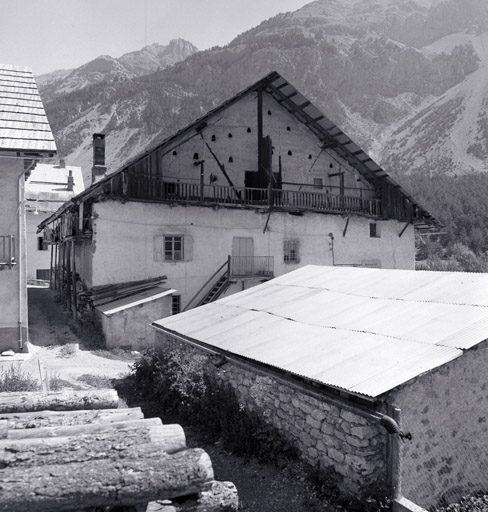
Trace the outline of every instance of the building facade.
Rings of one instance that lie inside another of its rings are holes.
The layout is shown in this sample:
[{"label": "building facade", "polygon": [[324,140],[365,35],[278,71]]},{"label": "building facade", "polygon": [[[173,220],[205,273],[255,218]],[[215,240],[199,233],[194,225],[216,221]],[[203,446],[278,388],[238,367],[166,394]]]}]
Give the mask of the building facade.
[{"label": "building facade", "polygon": [[38,224],[49,217],[65,203],[84,190],[83,176],[81,167],[67,165],[63,159],[57,165],[38,163],[31,171],[25,182],[25,205],[27,246],[26,244],[27,258],[27,280],[50,280],[51,268],[51,253],[49,244],[44,240],[43,233],[37,233]]},{"label": "building facade", "polygon": [[100,177],[99,169],[105,169],[102,162],[94,165],[96,180],[92,186],[41,224],[51,235],[56,248],[55,266],[58,276],[65,276],[73,268],[87,289],[123,282],[138,281],[162,275],[167,276],[167,285],[177,290],[174,300],[184,310],[256,284],[308,263],[414,269],[414,228],[429,229],[437,222],[398,186],[378,165],[280,75],[274,72],[248,88],[185,128],[142,154],[114,173]]},{"label": "building facade", "polygon": [[31,70],[27,68],[8,65],[0,65],[0,258],[0,350],[24,350],[28,330],[27,298],[26,235],[24,192],[26,175],[35,165],[38,159],[53,156],[57,150]]}]

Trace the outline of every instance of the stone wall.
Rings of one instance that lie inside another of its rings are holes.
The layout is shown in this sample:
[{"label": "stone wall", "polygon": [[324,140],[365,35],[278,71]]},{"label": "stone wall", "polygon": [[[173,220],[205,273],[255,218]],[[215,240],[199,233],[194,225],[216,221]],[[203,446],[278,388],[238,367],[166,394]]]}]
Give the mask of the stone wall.
[{"label": "stone wall", "polygon": [[412,435],[411,441],[405,440],[401,446],[401,488],[403,496],[425,508],[436,507],[443,498],[449,503],[456,502],[464,495],[474,494],[479,491],[487,491],[488,458],[487,454],[488,438],[488,385],[485,380],[488,357],[488,342],[486,341],[449,363],[412,381],[388,395],[388,399],[401,409],[401,426],[403,431]]},{"label": "stone wall", "polygon": [[[234,388],[243,407],[258,414],[268,423],[279,429],[283,436],[296,447],[304,460],[314,466],[320,464],[322,468],[332,468],[343,476],[342,486],[344,491],[354,494],[369,485],[376,483],[385,484],[388,480],[388,434],[369,413],[358,409],[353,405],[334,397],[329,397],[271,372],[267,372],[245,363],[229,361],[217,372],[217,376]],[[156,347],[171,350],[176,344],[186,349],[189,357],[203,354],[199,348],[192,347],[164,334],[160,331],[156,331]],[[209,363],[209,368],[213,370],[215,366]]]}]

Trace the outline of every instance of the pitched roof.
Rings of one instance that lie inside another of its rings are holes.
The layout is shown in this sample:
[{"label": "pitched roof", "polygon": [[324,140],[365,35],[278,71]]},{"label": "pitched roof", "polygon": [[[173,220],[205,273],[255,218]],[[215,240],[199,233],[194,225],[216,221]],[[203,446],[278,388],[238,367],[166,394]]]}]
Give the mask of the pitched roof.
[{"label": "pitched roof", "polygon": [[[63,204],[70,199],[84,190],[84,185],[82,171],[81,167],[68,165],[61,167],[57,165],[37,163],[35,167],[30,173],[25,183],[26,211],[54,212]],[[68,190],[68,177],[70,172],[73,179],[73,190]]]},{"label": "pitched roof", "polygon": [[422,374],[461,356],[464,351],[488,339],[488,274],[433,272],[342,267],[307,266],[260,285],[201,307],[154,322],[153,326],[206,346],[291,373],[335,388],[370,397],[377,397]]},{"label": "pitched roof", "polygon": [[27,153],[31,156],[42,155],[53,155],[56,151],[56,146],[32,72],[30,68],[0,64],[0,152],[14,152]]},{"label": "pitched roof", "polygon": [[[278,72],[273,71],[255,83],[251,85],[206,114],[162,141],[147,148],[135,157],[131,159],[113,173],[109,174],[87,189],[79,196],[80,200],[96,195],[112,177],[127,170],[131,166],[141,161],[156,151],[172,151],[171,144],[182,135],[205,127],[207,121],[245,96],[260,89],[270,94],[292,114],[312,131],[327,148],[331,148],[341,156],[369,182],[378,185],[380,181],[385,181],[406,198],[419,213],[418,218],[415,223],[418,228],[441,227],[440,223],[426,210],[422,207],[358,146],[330,120],[283,77]],[[52,222],[53,218],[44,220],[43,225]]]}]

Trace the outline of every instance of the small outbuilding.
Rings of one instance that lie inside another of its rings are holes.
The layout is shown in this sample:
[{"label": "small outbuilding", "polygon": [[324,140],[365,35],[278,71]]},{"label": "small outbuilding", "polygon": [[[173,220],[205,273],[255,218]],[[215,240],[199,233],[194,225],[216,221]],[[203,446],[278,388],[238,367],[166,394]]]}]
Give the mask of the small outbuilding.
[{"label": "small outbuilding", "polygon": [[462,496],[486,490],[488,430],[488,394],[486,380],[488,365],[488,274],[457,273],[319,266],[309,265],[252,288],[190,311],[154,322],[157,343],[169,350],[176,344],[186,348],[189,355],[205,353],[218,376],[232,385],[244,406],[260,414],[297,447],[305,460],[334,470],[343,475],[343,489],[351,493],[386,483],[395,498],[403,496],[426,509],[457,500]]}]

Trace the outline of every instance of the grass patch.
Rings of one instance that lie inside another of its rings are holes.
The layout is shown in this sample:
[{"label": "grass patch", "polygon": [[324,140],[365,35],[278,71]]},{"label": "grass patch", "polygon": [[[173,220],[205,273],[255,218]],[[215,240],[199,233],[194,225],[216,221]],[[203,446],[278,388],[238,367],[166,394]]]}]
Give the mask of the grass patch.
[{"label": "grass patch", "polygon": [[74,356],[78,350],[78,348],[79,348],[77,344],[64,344],[66,345],[62,345],[56,357],[61,358],[69,358]]},{"label": "grass patch", "polygon": [[16,365],[12,365],[5,370],[4,368],[0,368],[0,392],[15,392],[34,391],[38,391],[40,388],[38,381],[32,377],[32,375],[21,368],[20,364]]},{"label": "grass patch", "polygon": [[135,362],[136,358],[131,351],[120,348],[115,348],[113,349],[96,349],[91,351],[94,355],[108,359],[112,360],[116,360],[127,361],[133,363]]},{"label": "grass patch", "polygon": [[113,379],[105,375],[84,374],[77,378],[77,381],[82,382],[94,388],[101,389],[113,388]]}]

